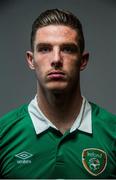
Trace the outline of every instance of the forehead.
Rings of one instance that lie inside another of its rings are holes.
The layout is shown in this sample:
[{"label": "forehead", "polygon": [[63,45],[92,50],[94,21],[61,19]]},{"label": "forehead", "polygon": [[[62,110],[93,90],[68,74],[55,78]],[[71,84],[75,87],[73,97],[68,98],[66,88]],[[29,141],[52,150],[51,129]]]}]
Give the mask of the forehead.
[{"label": "forehead", "polygon": [[76,43],[78,39],[78,35],[77,31],[68,26],[62,25],[49,25],[38,29],[36,33],[35,39],[35,43],[46,42],[72,42]]}]

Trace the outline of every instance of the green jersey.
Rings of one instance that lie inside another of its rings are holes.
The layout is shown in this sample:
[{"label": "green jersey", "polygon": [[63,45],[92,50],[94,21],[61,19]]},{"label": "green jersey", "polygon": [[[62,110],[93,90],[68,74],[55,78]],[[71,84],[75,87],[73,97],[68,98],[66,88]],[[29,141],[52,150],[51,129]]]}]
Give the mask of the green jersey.
[{"label": "green jersey", "polygon": [[78,128],[73,131],[68,131],[63,135],[56,128],[50,127],[38,134],[36,132],[30,115],[28,109],[28,105],[24,105],[17,109],[9,113],[0,119],[0,177],[6,179],[59,179],[86,179],[99,178],[101,179],[116,178],[116,117],[98,106],[90,102],[91,109],[92,129],[92,133],[83,132]]}]

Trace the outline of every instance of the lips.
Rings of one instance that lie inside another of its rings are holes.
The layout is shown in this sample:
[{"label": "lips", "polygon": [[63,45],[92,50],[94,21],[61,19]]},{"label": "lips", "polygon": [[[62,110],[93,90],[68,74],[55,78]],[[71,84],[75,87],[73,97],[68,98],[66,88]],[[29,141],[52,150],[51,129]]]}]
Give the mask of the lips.
[{"label": "lips", "polygon": [[49,78],[52,79],[64,79],[65,73],[61,71],[51,71],[48,75]]}]

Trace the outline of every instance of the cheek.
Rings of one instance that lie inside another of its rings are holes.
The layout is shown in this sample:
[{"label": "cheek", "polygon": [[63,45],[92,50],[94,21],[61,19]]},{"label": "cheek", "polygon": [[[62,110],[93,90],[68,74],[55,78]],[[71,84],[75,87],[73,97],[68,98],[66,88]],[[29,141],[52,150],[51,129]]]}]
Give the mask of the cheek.
[{"label": "cheek", "polygon": [[69,60],[65,61],[64,68],[65,66],[67,70],[70,71],[76,71],[80,69],[80,60],[74,59],[69,59],[71,60],[67,59]]},{"label": "cheek", "polygon": [[42,67],[43,69],[43,67],[44,62],[45,64],[44,59],[42,59],[42,57],[38,55],[35,55],[34,60],[34,64],[35,70],[41,70]]},{"label": "cheek", "polygon": [[49,67],[48,64],[46,64],[44,60],[40,60],[38,61],[36,60],[34,65],[35,69],[35,72],[38,80],[43,79],[45,78],[46,74],[49,69],[47,68]]}]

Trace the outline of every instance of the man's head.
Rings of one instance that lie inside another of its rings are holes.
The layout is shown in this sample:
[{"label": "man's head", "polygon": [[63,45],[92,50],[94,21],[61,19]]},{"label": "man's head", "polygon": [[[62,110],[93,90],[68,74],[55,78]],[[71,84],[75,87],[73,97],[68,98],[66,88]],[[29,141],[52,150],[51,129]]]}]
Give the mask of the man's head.
[{"label": "man's head", "polygon": [[31,42],[32,50],[27,52],[27,58],[28,64],[31,69],[35,70],[36,75],[38,84],[42,91],[56,92],[63,92],[64,90],[69,91],[72,89],[79,89],[80,85],[79,81],[80,79],[80,71],[85,70],[88,60],[89,54],[84,51],[84,40],[81,23],[73,14],[66,11],[56,10],[58,9],[52,9],[54,10],[49,10],[42,13],[34,22],[32,27]]},{"label": "man's head", "polygon": [[70,12],[62,10],[56,9],[50,9],[52,10],[47,10],[39,15],[37,19],[34,22],[32,26],[31,39],[31,48],[33,52],[34,50],[34,44],[36,33],[39,28],[44,27],[50,25],[65,25],[70,27],[78,32],[79,36],[79,40],[80,52],[82,53],[84,50],[85,43],[84,40],[83,32],[81,23],[77,17]]}]

